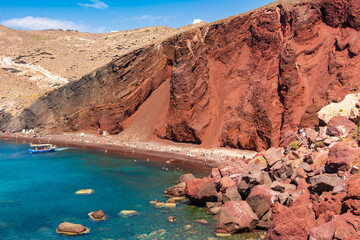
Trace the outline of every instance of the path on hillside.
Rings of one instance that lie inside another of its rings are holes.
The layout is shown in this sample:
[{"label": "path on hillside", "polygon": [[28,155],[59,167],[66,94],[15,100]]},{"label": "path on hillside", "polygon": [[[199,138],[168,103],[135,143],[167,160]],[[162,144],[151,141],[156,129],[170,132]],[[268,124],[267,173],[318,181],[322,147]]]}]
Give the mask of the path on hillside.
[{"label": "path on hillside", "polygon": [[70,81],[69,80],[53,74],[47,70],[42,67],[38,65],[28,64],[20,64],[13,62],[11,58],[5,57],[4,57],[0,59],[0,64],[2,67],[13,68],[14,68],[21,71],[25,68],[25,69],[29,69],[41,74],[47,77],[50,81],[47,82],[50,82],[52,84],[59,84],[63,85],[68,83]]}]

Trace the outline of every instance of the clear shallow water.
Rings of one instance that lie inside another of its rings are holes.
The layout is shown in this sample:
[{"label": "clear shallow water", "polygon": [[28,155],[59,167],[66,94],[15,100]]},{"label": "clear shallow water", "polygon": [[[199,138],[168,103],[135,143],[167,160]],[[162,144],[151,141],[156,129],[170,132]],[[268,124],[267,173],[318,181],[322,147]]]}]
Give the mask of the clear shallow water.
[{"label": "clear shallow water", "polygon": [[[157,199],[163,201],[167,200],[163,195],[163,191],[169,186],[174,185],[179,176],[185,172],[169,166],[164,163],[139,159],[135,162],[130,158],[119,155],[105,155],[101,152],[72,149],[51,153],[32,155],[27,153],[28,145],[22,144],[12,144],[8,142],[0,142],[0,239],[69,239],[69,237],[58,235],[55,230],[60,223],[64,221],[81,224],[91,229],[91,234],[73,237],[79,239],[135,239],[142,234],[148,234],[156,230],[163,229],[167,232],[158,239],[206,239],[214,236],[213,232],[216,222],[212,216],[206,214],[204,209],[185,204],[179,205],[177,209],[156,209],[149,204],[150,200]],[[107,221],[94,222],[89,219],[88,213],[99,209],[103,210],[107,216]],[[122,210],[137,210],[139,215],[127,218],[123,218],[117,215]],[[91,195],[74,195],[76,190],[91,188],[97,193]],[[184,230],[183,226],[188,224],[192,225],[191,230],[196,230],[197,234],[193,235]],[[248,239],[259,235],[257,233],[238,236],[235,239]],[[211,224],[206,226],[193,222],[198,219],[207,219]],[[168,216],[175,216],[176,223],[165,222]],[[203,170],[195,173],[199,177],[205,174]],[[164,165],[169,168],[169,172],[161,169]]]}]

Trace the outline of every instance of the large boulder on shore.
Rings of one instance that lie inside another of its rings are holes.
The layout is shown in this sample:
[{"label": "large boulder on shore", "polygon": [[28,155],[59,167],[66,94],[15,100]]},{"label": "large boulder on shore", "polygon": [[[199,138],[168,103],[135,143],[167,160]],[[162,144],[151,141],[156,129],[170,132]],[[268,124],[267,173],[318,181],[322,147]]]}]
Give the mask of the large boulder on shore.
[{"label": "large boulder on shore", "polygon": [[343,190],[344,190],[344,180],[341,178],[336,174],[324,174],[322,175],[318,175],[310,178],[310,181],[312,190],[319,193],[331,191],[339,192]]},{"label": "large boulder on shore", "polygon": [[227,176],[233,179],[237,179],[240,178],[241,174],[244,173],[247,168],[247,164],[245,162],[241,161],[234,162],[232,161],[228,161],[218,167],[218,169],[222,177]]},{"label": "large boulder on shore", "polygon": [[195,179],[195,176],[191,173],[187,173],[182,175],[179,177],[179,178],[178,182],[181,183],[186,183],[186,181],[190,180]]},{"label": "large boulder on shore", "polygon": [[164,193],[165,193],[165,195],[172,197],[176,197],[183,196],[185,195],[185,191],[186,183],[184,182],[182,182],[178,184],[168,188],[169,189],[166,189]]},{"label": "large boulder on shore", "polygon": [[350,121],[348,118],[339,116],[335,116],[337,117],[333,117],[329,122],[327,126],[327,135],[332,136],[334,136],[347,137],[350,133],[355,127],[356,126],[354,122]]},{"label": "large boulder on shore", "polygon": [[354,175],[349,179],[346,182],[346,193],[349,198],[358,199],[360,199],[360,173],[359,173],[355,175]]},{"label": "large boulder on shore", "polygon": [[317,227],[311,228],[309,236],[309,240],[322,240],[343,239],[343,240],[350,239],[359,239],[355,236],[359,236],[360,230],[360,218],[350,213],[345,213],[345,214],[334,216],[332,220]]},{"label": "large boulder on shore", "polygon": [[236,185],[232,185],[231,187],[227,188],[225,192],[224,192],[222,197],[223,201],[223,202],[232,201],[241,201],[242,199],[238,191],[238,189]]},{"label": "large boulder on shore", "polygon": [[282,148],[278,148],[272,147],[264,152],[264,157],[267,161],[269,166],[271,167],[276,163],[279,161],[281,161],[284,156],[284,149]]},{"label": "large boulder on shore", "polygon": [[83,234],[89,232],[89,231],[87,228],[80,224],[76,224],[67,222],[63,222],[57,227],[56,232],[60,234],[69,235],[78,235]]},{"label": "large boulder on shore", "polygon": [[315,214],[312,209],[312,204],[309,198],[310,197],[309,193],[303,195],[295,201],[294,201],[290,207],[282,207],[281,211],[274,211],[273,220],[269,229],[268,234],[268,240],[303,240],[308,238],[309,232],[315,225]]},{"label": "large boulder on shore", "polygon": [[219,184],[218,188],[219,188],[220,191],[224,193],[226,190],[227,189],[233,186],[236,186],[236,182],[229,177],[228,176],[224,176],[226,177],[221,178]]},{"label": "large boulder on shore", "polygon": [[231,234],[239,232],[245,232],[253,230],[256,226],[258,222],[258,218],[249,205],[246,201],[230,201],[222,205],[220,209],[220,213],[219,214],[215,232],[218,233],[229,233]]},{"label": "large boulder on shore", "polygon": [[215,202],[217,201],[217,197],[218,195],[216,189],[216,185],[215,185],[217,181],[215,178],[209,178],[208,177],[201,179],[197,178],[195,179],[189,180],[186,182],[185,193],[186,197],[194,204],[199,205],[205,205],[206,202]]},{"label": "large boulder on shore", "polygon": [[271,207],[274,203],[277,194],[267,186],[263,185],[256,185],[251,191],[249,195],[246,200],[259,219],[265,215],[270,209]]},{"label": "large boulder on shore", "polygon": [[360,149],[351,147],[348,143],[336,143],[336,144],[332,146],[329,150],[328,160],[327,161],[327,165],[331,170],[332,172],[345,171],[349,170],[351,165],[356,161],[360,159]]}]

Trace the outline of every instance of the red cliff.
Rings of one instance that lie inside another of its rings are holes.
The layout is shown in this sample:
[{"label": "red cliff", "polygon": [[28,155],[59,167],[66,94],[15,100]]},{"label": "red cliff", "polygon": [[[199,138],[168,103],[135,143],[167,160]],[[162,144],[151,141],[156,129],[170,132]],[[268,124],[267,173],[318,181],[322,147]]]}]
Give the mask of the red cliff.
[{"label": "red cliff", "polygon": [[[360,65],[359,57],[360,49],[360,3],[355,0],[321,0],[313,1],[280,1],[248,13],[226,19],[179,34],[161,43],[137,50],[84,77],[78,81],[55,91],[44,97],[24,111],[20,118],[2,124],[2,129],[15,131],[24,128],[40,127],[53,131],[105,130],[115,135],[132,125],[131,117],[144,107],[145,103],[160,86],[164,86],[161,92],[165,97],[166,104],[161,104],[162,109],[154,121],[158,124],[148,126],[150,134],[155,133],[157,137],[179,142],[188,142],[210,147],[219,146],[259,150],[278,145],[280,136],[288,130],[303,126],[311,126],[318,122],[317,113],[321,107],[358,89]],[[150,112],[159,106],[150,106]]]}]

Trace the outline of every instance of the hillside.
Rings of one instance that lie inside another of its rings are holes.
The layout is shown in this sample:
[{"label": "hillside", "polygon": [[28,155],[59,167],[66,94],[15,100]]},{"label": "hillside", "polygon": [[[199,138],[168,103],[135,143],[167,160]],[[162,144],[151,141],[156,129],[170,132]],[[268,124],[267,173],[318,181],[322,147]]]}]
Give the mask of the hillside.
[{"label": "hillside", "polygon": [[46,93],[66,84],[68,82],[74,81],[119,57],[134,50],[161,40],[192,26],[185,27],[184,29],[173,29],[161,26],[144,28],[133,30],[100,34],[95,34],[71,31],[57,30],[29,31],[23,31],[11,29],[1,25],[0,26],[0,108],[6,108],[6,111],[16,117],[27,106]]},{"label": "hillside", "polygon": [[[1,129],[8,131],[19,131],[24,128],[35,128],[39,131],[59,132],[68,131],[88,131],[100,133],[106,131],[123,139],[146,132],[141,138],[146,139],[163,138],[178,142],[185,142],[199,144],[206,147],[219,146],[258,150],[278,145],[281,135],[290,129],[294,129],[300,126],[312,126],[318,122],[317,113],[322,107],[333,101],[338,101],[350,92],[358,90],[359,60],[360,46],[359,40],[360,18],[360,5],[354,0],[339,1],[319,0],[317,1],[279,1],[259,9],[210,24],[200,25],[159,42],[130,51],[91,73],[51,92],[37,101],[22,112],[20,117],[2,121]],[[140,123],[137,117],[156,109],[157,114],[144,121],[144,126],[131,128],[133,123]],[[165,97],[159,105],[156,95],[159,91]],[[151,100],[156,104],[146,104]]]}]

